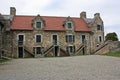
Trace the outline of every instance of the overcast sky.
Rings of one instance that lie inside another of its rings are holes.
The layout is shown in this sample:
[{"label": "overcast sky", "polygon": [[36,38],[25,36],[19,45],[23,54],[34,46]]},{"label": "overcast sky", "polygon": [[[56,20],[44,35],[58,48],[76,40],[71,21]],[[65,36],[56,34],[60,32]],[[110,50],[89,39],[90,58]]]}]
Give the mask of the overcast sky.
[{"label": "overcast sky", "polygon": [[111,32],[116,32],[120,41],[120,0],[0,0],[0,13],[3,14],[9,14],[10,8],[11,7],[15,7],[17,11],[17,15],[35,15],[40,14],[42,16],[60,16],[69,17],[67,16],[75,17],[79,17],[81,11],[86,11],[87,15],[87,17],[92,18],[93,18],[95,13],[100,13],[102,20],[103,18],[105,30],[105,34]]}]

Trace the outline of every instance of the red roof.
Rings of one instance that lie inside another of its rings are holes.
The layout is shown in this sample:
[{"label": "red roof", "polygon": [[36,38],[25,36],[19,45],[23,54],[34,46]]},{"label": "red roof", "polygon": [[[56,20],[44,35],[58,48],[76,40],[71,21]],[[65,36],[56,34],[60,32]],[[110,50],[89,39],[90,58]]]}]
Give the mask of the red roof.
[{"label": "red roof", "polygon": [[[32,24],[32,20],[37,16],[15,16],[12,23],[11,28],[11,30],[33,30],[34,29]],[[45,20],[45,23],[44,30],[54,30],[61,31],[65,31],[65,26],[64,28],[63,23],[66,19],[66,17],[54,17],[50,16],[52,17],[48,16],[40,16],[44,19],[42,20]],[[90,30],[85,22],[82,18],[75,18],[71,17],[75,23],[74,29],[76,30],[74,31],[90,31]]]}]

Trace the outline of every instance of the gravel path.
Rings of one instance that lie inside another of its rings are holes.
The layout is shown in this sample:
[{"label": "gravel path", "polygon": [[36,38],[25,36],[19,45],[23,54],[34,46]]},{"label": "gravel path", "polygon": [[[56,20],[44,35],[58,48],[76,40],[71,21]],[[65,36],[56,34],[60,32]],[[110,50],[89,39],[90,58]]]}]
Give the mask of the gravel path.
[{"label": "gravel path", "polygon": [[104,56],[94,55],[90,56],[85,56],[71,57],[53,58],[46,58],[22,59],[14,59],[11,61],[4,63],[0,63],[0,80],[120,80],[120,58]]}]

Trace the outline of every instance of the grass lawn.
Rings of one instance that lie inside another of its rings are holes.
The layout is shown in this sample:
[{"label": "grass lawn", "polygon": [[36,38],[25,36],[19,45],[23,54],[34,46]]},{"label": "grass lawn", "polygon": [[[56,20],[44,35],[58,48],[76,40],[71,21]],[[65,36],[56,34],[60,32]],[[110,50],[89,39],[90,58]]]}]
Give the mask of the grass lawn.
[{"label": "grass lawn", "polygon": [[105,54],[108,56],[120,57],[120,52],[111,52],[109,53]]},{"label": "grass lawn", "polygon": [[0,58],[0,63],[5,62],[10,60],[8,59],[2,58],[1,60]]}]

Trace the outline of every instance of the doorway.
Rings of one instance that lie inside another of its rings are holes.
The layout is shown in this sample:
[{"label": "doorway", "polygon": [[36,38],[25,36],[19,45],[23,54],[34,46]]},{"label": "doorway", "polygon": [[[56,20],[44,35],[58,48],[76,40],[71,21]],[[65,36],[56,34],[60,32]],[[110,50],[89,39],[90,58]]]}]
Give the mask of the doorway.
[{"label": "doorway", "polygon": [[23,58],[25,56],[23,55],[24,53],[23,47],[18,47],[18,58]]},{"label": "doorway", "polygon": [[59,46],[54,46],[54,55],[55,57],[59,56]]}]

